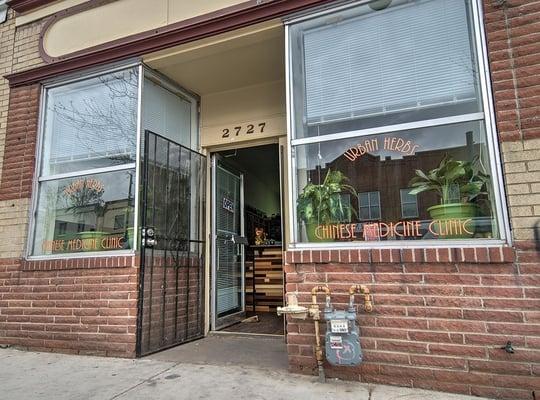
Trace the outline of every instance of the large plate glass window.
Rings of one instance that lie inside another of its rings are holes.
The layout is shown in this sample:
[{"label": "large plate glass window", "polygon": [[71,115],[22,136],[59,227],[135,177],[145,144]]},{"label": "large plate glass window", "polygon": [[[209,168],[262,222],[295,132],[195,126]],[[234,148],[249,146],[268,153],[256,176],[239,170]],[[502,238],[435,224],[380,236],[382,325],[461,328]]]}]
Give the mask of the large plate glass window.
[{"label": "large plate glass window", "polygon": [[[494,239],[502,239],[498,205],[497,171],[492,168],[493,155],[492,134],[485,117],[486,99],[481,83],[483,71],[475,33],[474,0],[379,0],[324,13],[292,23],[288,26],[292,137],[294,210],[296,217],[296,242],[349,242],[356,241]],[[345,193],[350,201],[342,202]]]},{"label": "large plate glass window", "polygon": [[84,80],[46,89],[44,96],[43,129],[40,158],[39,184],[31,254],[36,256],[53,254],[132,249],[135,195],[135,167],[137,130],[138,76],[136,67]]}]

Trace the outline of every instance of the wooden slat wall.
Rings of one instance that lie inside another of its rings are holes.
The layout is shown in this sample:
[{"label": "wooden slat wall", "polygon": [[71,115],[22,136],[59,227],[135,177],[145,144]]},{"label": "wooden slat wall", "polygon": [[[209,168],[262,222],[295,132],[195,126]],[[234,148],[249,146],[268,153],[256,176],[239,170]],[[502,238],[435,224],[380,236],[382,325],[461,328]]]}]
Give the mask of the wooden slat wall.
[{"label": "wooden slat wall", "polygon": [[[283,266],[282,249],[279,247],[255,247],[253,261],[246,263],[246,310],[258,312],[275,312],[277,307],[283,305]],[[255,283],[255,293],[253,294],[253,270],[255,271],[254,275]],[[253,295],[255,296],[255,310],[253,310]]]}]

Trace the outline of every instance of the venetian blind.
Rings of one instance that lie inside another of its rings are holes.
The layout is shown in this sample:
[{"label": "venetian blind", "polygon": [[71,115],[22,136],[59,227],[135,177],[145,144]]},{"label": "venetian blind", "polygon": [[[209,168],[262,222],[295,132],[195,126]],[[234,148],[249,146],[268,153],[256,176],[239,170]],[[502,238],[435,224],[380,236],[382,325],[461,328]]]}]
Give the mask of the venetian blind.
[{"label": "venetian blind", "polygon": [[304,48],[306,83],[306,111],[308,123],[350,118],[431,107],[475,99],[475,67],[472,61],[466,4],[466,0],[435,0],[406,2],[400,5],[394,0],[394,4],[385,10],[373,11],[329,25],[308,30],[304,34]]},{"label": "venetian blind", "polygon": [[132,69],[56,88],[51,88],[48,93],[45,121],[45,143],[43,155],[43,167],[42,174],[46,175],[115,165],[134,161],[136,138],[137,104],[137,76]]},{"label": "venetian blind", "polygon": [[165,137],[176,143],[189,147],[191,144],[191,103],[187,101],[168,90],[160,86],[148,79],[145,79],[143,95],[143,116],[142,120],[143,128]]}]

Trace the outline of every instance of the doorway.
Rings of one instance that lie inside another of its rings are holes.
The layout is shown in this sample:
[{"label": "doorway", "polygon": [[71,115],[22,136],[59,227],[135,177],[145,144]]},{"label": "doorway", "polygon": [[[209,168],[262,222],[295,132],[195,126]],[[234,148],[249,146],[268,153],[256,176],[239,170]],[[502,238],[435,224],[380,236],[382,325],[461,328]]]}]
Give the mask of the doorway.
[{"label": "doorway", "polygon": [[284,329],[283,319],[276,314],[277,307],[283,305],[283,270],[280,166],[279,145],[268,145],[223,151],[212,154],[212,212],[211,329],[215,331],[256,334],[283,335]]}]

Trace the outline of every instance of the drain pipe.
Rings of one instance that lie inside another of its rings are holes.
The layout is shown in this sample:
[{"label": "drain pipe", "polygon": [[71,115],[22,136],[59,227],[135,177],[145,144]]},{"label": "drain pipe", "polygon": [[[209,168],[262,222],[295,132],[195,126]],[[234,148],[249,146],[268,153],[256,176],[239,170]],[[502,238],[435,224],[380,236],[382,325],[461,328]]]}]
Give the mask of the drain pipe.
[{"label": "drain pipe", "polygon": [[331,292],[329,288],[325,286],[317,286],[312,289],[311,293],[312,297],[312,304],[309,311],[312,318],[313,318],[315,327],[315,337],[316,341],[315,352],[318,368],[319,380],[321,383],[325,383],[325,373],[323,365],[323,353],[321,345],[319,321],[320,321],[320,310],[317,301],[317,293],[325,293],[325,312],[331,312],[330,297]]}]

